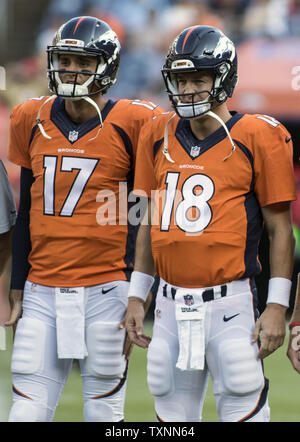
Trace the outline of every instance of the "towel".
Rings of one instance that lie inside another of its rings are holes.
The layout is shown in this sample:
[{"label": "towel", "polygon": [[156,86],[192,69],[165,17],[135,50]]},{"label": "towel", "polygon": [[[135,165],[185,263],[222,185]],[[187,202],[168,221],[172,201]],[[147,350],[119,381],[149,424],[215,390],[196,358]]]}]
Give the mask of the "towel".
[{"label": "towel", "polygon": [[203,302],[201,291],[194,289],[177,289],[175,297],[175,312],[178,328],[179,350],[179,354],[176,367],[182,370],[186,370],[190,371],[195,370],[203,370],[205,363],[205,316],[207,304]]},{"label": "towel", "polygon": [[83,359],[88,355],[85,343],[85,310],[84,287],[73,287],[71,288],[55,288],[56,310],[57,349],[59,359],[71,358],[78,359]]}]

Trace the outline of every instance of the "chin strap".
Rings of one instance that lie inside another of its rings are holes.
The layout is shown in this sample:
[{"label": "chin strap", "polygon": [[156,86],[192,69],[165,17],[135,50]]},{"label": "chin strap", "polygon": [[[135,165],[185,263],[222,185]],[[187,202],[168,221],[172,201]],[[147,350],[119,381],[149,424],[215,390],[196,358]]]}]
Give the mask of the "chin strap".
[{"label": "chin strap", "polygon": [[169,119],[167,122],[164,133],[164,140],[163,153],[166,157],[169,162],[174,163],[176,162],[171,158],[169,153],[168,150],[168,130],[170,121],[176,116],[176,115],[175,111],[174,113]]},{"label": "chin strap", "polygon": [[97,112],[99,117],[100,123],[96,136],[89,139],[89,141],[91,141],[97,138],[100,132],[103,127],[103,122],[101,112],[99,108],[99,107],[96,102],[89,97],[83,97],[83,99],[89,103],[95,108]]},{"label": "chin strap", "polygon": [[55,95],[51,96],[46,100],[45,101],[40,107],[37,116],[36,121],[39,128],[43,136],[48,139],[52,139],[52,137],[46,134],[46,133],[43,127],[42,122],[40,119],[41,113],[42,110],[46,103],[47,103],[51,100],[57,97],[58,96]]},{"label": "chin strap", "polygon": [[[46,103],[53,99],[57,97],[57,95],[53,95],[48,98],[41,106],[38,112],[38,114],[36,120],[37,124],[43,136],[47,139],[52,139],[52,137],[47,134],[44,129],[41,121],[40,118],[42,110]],[[99,134],[99,133],[103,127],[103,122],[101,112],[96,102],[89,97],[82,97],[81,99],[85,100],[86,101],[92,105],[96,110],[98,114],[100,122],[99,128],[95,137],[94,137],[88,140],[91,141],[97,138]]]},{"label": "chin strap", "polygon": [[[225,161],[229,158],[236,149],[236,147],[233,141],[229,131],[226,125],[222,119],[215,113],[209,110],[206,114],[217,120],[222,126],[224,129],[230,141],[232,147],[231,152],[222,160]],[[175,162],[171,157],[168,151],[168,130],[170,121],[176,116],[175,112],[169,119],[167,122],[164,133],[164,142],[163,153],[166,157],[167,160],[172,163],[176,163]]]},{"label": "chin strap", "polygon": [[226,125],[222,119],[215,113],[211,111],[210,111],[206,114],[217,120],[223,127],[229,139],[232,146],[232,150],[231,151],[223,160],[224,161],[226,161],[232,154],[236,149],[235,145],[233,141],[229,131]]}]

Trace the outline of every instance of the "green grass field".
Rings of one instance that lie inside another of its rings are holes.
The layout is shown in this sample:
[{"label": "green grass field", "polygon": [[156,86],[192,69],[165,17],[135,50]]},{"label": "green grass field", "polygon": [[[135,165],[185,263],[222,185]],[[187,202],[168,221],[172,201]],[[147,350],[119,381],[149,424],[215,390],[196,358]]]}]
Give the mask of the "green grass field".
[{"label": "green grass field", "polygon": [[[300,422],[300,375],[295,372],[286,356],[287,338],[284,345],[264,361],[266,376],[270,382],[269,402],[271,409],[271,422]],[[130,363],[125,411],[125,421],[130,422],[156,422],[153,400],[146,383],[146,350],[135,347],[133,351]],[[55,416],[55,422],[83,422],[82,408],[83,404],[82,397],[81,376],[75,364],[67,383]],[[7,331],[7,350],[0,353],[0,421],[7,422],[8,412],[11,402],[11,379],[9,369],[9,362],[11,355],[11,344],[12,340],[11,333]],[[203,422],[218,422],[211,382],[209,386],[203,413]],[[151,334],[151,323],[147,324],[147,333]]]}]

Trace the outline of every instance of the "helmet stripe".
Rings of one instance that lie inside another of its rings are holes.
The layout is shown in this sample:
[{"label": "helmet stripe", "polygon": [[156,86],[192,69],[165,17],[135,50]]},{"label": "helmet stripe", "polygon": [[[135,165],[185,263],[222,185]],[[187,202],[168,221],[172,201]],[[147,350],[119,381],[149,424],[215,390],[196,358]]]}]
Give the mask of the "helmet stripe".
[{"label": "helmet stripe", "polygon": [[73,32],[73,36],[75,34],[77,29],[79,25],[86,17],[81,17],[78,21]]},{"label": "helmet stripe", "polygon": [[182,54],[184,50],[184,48],[188,38],[195,28],[199,27],[196,25],[197,26],[193,26],[187,33],[183,42],[182,49]]}]

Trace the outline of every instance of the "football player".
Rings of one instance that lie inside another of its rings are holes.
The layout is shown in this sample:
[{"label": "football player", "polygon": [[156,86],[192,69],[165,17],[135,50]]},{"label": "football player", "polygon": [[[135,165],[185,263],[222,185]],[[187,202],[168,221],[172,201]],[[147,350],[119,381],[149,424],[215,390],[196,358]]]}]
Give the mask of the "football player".
[{"label": "football player", "polygon": [[[130,337],[138,345],[148,348],[148,385],[154,397],[157,416],[160,421],[200,421],[208,376],[211,375],[218,413],[221,421],[269,421],[268,381],[264,376],[262,359],[282,345],[285,333],[285,314],[289,303],[294,245],[289,201],[296,199],[293,170],[291,136],[283,126],[272,117],[257,114],[252,115],[230,112],[227,106],[227,98],[231,97],[237,82],[237,58],[235,46],[219,29],[206,26],[193,26],[182,31],[171,44],[162,72],[170,99],[175,111],[159,115],[141,130],[136,164],[135,193],[146,192],[154,214],[143,221],[137,237],[135,265],[131,280],[126,325]],[[254,279],[261,269],[258,257],[258,247],[264,222],[267,228],[270,240],[270,277],[266,309],[258,318],[257,295]],[[160,277],[152,341],[143,332],[143,303],[151,286],[155,270]]]},{"label": "football player", "polygon": [[[128,360],[123,353],[125,330],[118,327],[126,311],[129,281],[133,266],[134,243],[136,227],[127,223],[123,207],[128,207],[126,196],[132,187],[138,133],[145,122],[161,112],[153,103],[136,100],[109,100],[103,96],[115,82],[120,60],[120,45],[117,36],[105,22],[93,17],[75,17],[61,26],[47,51],[49,86],[52,95],[30,100],[15,107],[12,111],[8,152],[8,158],[21,167],[21,200],[13,246],[13,265],[10,298],[12,314],[6,326],[17,324],[12,359],[13,402],[8,421],[51,421],[74,359],[79,360],[83,382],[84,402],[84,417],[86,421],[122,421]],[[99,219],[98,211],[106,201],[105,195],[114,197],[115,211],[110,211],[107,220]]]}]

